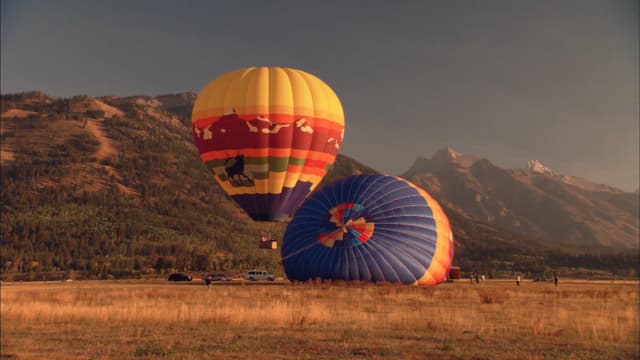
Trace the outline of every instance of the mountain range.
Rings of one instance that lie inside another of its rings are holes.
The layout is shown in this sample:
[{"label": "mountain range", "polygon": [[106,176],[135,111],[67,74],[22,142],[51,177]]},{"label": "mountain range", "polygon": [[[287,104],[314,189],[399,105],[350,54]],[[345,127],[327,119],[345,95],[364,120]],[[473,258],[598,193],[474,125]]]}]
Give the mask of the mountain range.
[{"label": "mountain range", "polygon": [[547,167],[537,160],[530,160],[525,167],[518,169],[504,169],[483,158],[459,153],[450,148],[438,150],[431,158],[417,158],[411,168],[402,175],[431,193],[447,206],[466,216],[561,246],[572,248],[597,248],[601,247],[638,248],[639,234],[639,198],[637,194],[624,192],[611,186],[595,183],[578,177],[563,175]]},{"label": "mountain range", "polygon": [[[280,238],[287,224],[253,222],[219,189],[200,160],[191,135],[189,118],[197,94],[183,93],[155,96],[54,98],[40,92],[1,95],[2,234],[1,268],[3,272],[60,269],[73,269],[93,274],[154,271],[215,268],[278,267],[278,252],[266,252],[253,246],[262,233],[269,232]],[[419,157],[402,176],[427,190],[440,202],[451,221],[456,243],[456,262],[469,268],[496,267],[508,271],[532,270],[555,260],[545,254],[624,253],[633,254],[639,246],[639,195],[576,177],[563,175],[533,160],[520,169],[504,169],[485,159],[446,148],[438,151],[430,158]],[[375,169],[340,154],[320,186],[340,177],[363,173],[378,173]]]}]

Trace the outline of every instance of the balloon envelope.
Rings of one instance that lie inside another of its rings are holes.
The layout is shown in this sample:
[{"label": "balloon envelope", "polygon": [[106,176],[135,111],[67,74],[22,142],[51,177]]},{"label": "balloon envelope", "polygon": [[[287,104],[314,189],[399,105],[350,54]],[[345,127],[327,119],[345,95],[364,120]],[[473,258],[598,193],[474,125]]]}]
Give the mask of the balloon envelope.
[{"label": "balloon envelope", "polygon": [[403,179],[391,176],[373,175],[359,175],[339,180],[313,193],[302,205],[287,228],[282,245],[282,260],[288,279],[302,281],[316,278],[355,281],[390,282],[407,284],[432,285],[444,281],[453,257],[453,238],[448,219],[437,202],[423,190]]},{"label": "balloon envelope", "polygon": [[344,117],[340,101],[328,85],[313,75],[300,70],[275,67],[250,67],[226,73],[211,81],[199,94],[192,113],[192,128],[194,140],[202,159],[213,174],[216,181],[254,220],[286,220],[320,181],[334,161],[343,139]]}]

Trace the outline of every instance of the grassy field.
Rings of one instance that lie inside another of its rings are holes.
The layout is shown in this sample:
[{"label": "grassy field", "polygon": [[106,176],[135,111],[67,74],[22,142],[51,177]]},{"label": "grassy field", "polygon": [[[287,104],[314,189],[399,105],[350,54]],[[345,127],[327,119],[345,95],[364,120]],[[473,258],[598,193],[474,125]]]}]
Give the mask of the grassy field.
[{"label": "grassy field", "polygon": [[383,358],[401,359],[460,358],[550,359],[567,358],[635,359],[639,355],[638,282],[561,282],[557,288],[549,283],[524,282],[519,288],[511,281],[489,281],[475,285],[466,282],[448,283],[426,288],[384,285],[371,286],[349,285],[293,285],[280,283],[250,284],[239,282],[216,284],[209,289],[200,283],[174,284],[157,281],[89,281],[62,283],[2,283],[1,288],[1,358],[34,359],[155,358],[294,359],[338,359]]}]

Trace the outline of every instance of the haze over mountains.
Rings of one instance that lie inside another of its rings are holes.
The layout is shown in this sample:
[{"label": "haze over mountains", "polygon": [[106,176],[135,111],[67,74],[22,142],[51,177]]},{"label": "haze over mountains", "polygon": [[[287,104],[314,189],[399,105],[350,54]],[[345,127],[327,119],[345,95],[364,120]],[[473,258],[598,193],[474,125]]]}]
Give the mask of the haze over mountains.
[{"label": "haze over mountains", "polygon": [[[278,266],[278,254],[260,252],[252,247],[264,230],[281,236],[286,224],[254,223],[219,189],[198,157],[190,132],[190,114],[196,95],[192,93],[147,96],[56,99],[38,92],[2,96],[1,108],[2,128],[1,138],[3,221],[2,270],[24,270],[26,260],[35,261],[41,269],[70,268],[92,271],[120,259],[119,269],[145,269],[202,268],[211,263],[237,268],[249,266]],[[453,225],[458,263],[476,266],[500,260],[501,267],[538,266],[542,251],[583,252],[631,252],[639,247],[638,195],[576,177],[559,174],[539,161],[531,161],[520,169],[503,169],[484,159],[448,148],[437,151],[431,158],[418,158],[402,176],[425,188],[442,204]],[[376,173],[375,169],[341,154],[323,182],[358,173]]]}]

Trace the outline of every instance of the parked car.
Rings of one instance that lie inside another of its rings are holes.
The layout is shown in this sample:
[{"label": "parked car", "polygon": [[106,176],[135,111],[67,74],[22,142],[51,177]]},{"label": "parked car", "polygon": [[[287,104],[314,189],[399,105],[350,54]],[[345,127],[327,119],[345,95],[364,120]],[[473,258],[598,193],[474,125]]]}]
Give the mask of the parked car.
[{"label": "parked car", "polygon": [[206,275],[209,277],[210,281],[231,281],[232,279],[232,277],[222,273],[217,273],[219,274],[212,274]]},{"label": "parked car", "polygon": [[244,278],[247,280],[253,281],[262,280],[274,281],[276,276],[272,274],[265,270],[247,270],[249,271],[245,271]]},{"label": "parked car", "polygon": [[192,281],[192,277],[190,275],[182,273],[173,273],[168,277],[168,281]]}]

